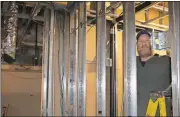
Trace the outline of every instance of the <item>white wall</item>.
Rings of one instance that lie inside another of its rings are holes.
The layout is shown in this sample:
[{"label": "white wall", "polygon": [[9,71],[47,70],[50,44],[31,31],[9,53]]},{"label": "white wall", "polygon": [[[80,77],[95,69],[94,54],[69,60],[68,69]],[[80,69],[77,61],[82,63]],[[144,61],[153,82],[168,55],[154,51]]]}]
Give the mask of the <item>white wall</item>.
[{"label": "white wall", "polygon": [[2,95],[2,105],[6,106],[7,105],[9,104],[8,116],[38,116],[40,115],[41,105],[41,81],[42,75],[41,73],[27,72],[2,72]]}]

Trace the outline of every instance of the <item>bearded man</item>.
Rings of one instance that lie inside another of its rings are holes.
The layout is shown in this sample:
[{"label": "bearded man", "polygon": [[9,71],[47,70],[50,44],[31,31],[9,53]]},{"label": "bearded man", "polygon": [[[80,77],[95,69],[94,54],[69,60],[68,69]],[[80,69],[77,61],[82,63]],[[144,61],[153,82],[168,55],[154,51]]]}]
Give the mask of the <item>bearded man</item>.
[{"label": "bearded man", "polygon": [[[137,107],[138,105],[137,111],[137,115],[140,116],[144,116],[146,115],[146,111],[148,104],[150,96],[150,93],[153,91],[162,91],[166,89],[171,83],[171,63],[170,58],[169,56],[165,56],[153,55],[152,50],[151,42],[150,37],[151,39],[151,34],[147,31],[145,30],[141,30],[137,35],[137,49],[139,57],[138,55],[137,58]],[[167,104],[167,114],[170,115],[171,108],[171,104]],[[157,111],[156,115],[159,116],[159,111]]]}]

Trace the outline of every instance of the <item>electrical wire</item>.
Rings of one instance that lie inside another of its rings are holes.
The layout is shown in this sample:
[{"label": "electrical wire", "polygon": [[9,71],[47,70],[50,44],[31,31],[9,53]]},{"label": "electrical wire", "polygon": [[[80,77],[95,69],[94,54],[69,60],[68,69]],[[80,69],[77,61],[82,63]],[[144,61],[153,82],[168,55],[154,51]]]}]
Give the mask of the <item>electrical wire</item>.
[{"label": "electrical wire", "polygon": [[95,26],[93,25],[94,26],[90,26],[90,27],[86,33],[88,33],[92,28],[93,27]]},{"label": "electrical wire", "polygon": [[[89,24],[86,25],[90,25],[94,20],[96,20],[96,16],[95,18],[91,20]],[[93,27],[96,25],[93,25],[89,27],[91,28],[89,30],[88,28],[87,34],[92,28]],[[106,13],[105,14],[101,16],[101,15],[97,17],[98,18],[103,16],[109,13],[110,12]]]},{"label": "electrical wire", "polygon": [[[102,14],[97,17],[94,18],[88,22],[88,21],[83,22],[82,25],[89,25],[95,20],[97,19],[95,18],[99,18],[104,16],[110,13],[108,12],[103,14]],[[70,34],[74,33],[79,27],[78,25]],[[87,31],[88,33],[90,29],[96,25],[94,25]]]},{"label": "electrical wire", "polygon": [[[86,25],[90,25],[96,18],[98,18],[110,13],[110,11],[108,11],[108,12],[104,14],[94,18],[94,19],[90,20],[90,23]],[[89,30],[88,29],[87,34],[91,29],[91,28],[95,26],[94,24],[93,26],[91,26]],[[120,17],[123,13],[122,11],[121,14],[119,15]],[[121,4],[121,3],[117,6],[119,7]],[[77,27],[76,29],[78,29]]]}]

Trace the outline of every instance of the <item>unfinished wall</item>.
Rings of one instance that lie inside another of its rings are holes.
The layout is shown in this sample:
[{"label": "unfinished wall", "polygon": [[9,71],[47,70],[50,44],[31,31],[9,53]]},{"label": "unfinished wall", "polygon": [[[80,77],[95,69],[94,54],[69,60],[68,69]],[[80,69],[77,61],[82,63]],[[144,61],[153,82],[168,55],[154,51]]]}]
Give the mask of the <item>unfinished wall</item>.
[{"label": "unfinished wall", "polygon": [[[42,77],[41,73],[17,72],[2,72],[2,101],[3,105],[11,104],[10,105],[8,115],[11,116],[11,115],[16,116],[24,116],[22,115],[31,116],[38,116],[40,115],[41,99],[41,77]],[[86,48],[87,56],[87,78],[86,76],[87,87],[86,94],[87,92],[86,101],[86,115],[89,116],[95,116],[96,114],[96,65],[94,62],[96,54],[96,28],[97,27],[93,26],[90,31],[89,28],[91,27],[87,27],[88,32],[87,35],[87,50]],[[123,80],[123,69],[122,65],[123,61],[122,56],[122,32],[117,32],[117,64],[117,79],[118,103],[118,117],[121,113],[122,102]],[[55,101],[57,104],[55,108],[55,111],[56,115],[60,115],[60,93],[59,95],[60,90],[59,79],[56,75],[55,84],[56,85],[55,92]]]},{"label": "unfinished wall", "polygon": [[[86,115],[89,116],[96,116],[96,64],[92,62],[94,59],[96,55],[96,27],[94,26],[87,34],[87,50],[86,48],[87,56],[87,88],[86,93],[87,91],[86,102]],[[117,53],[117,57],[116,62],[117,60],[116,67],[117,87],[117,91],[118,95],[117,94],[118,112],[118,116],[120,116],[122,111],[123,91],[123,54],[123,35],[122,37],[123,33],[124,32],[116,31],[116,43]],[[165,51],[162,51],[154,50],[154,53],[156,53],[160,55],[164,55],[166,54]],[[88,31],[90,27],[87,27],[87,29]]]},{"label": "unfinished wall", "polygon": [[[16,72],[2,72],[2,101],[3,105],[11,104],[10,105],[8,115],[11,116],[11,115],[16,116],[24,116],[22,115],[31,116],[39,116],[40,114],[41,100],[41,73]],[[86,102],[86,115],[89,116],[95,116],[96,114],[96,66],[95,62],[96,50],[96,27],[94,26],[89,30],[90,27],[87,27],[88,32],[87,33],[87,50],[86,48],[87,56],[87,75],[86,80],[87,84],[87,88],[86,93],[87,91]],[[118,116],[119,116],[121,112],[122,102],[123,80],[123,76],[122,65],[123,61],[122,56],[122,32],[117,32],[117,82],[118,88],[117,86],[118,96]],[[55,114],[58,115],[60,114],[60,101],[59,86],[59,79],[56,79],[56,93],[55,102],[57,102]]]},{"label": "unfinished wall", "polygon": [[[96,52],[96,28],[95,26],[90,29],[92,30],[89,30],[90,27],[86,27],[88,28],[86,29],[90,31],[87,34],[87,50],[86,48],[87,56],[87,88],[86,93],[87,91],[86,102],[86,116],[96,116],[96,64],[91,61],[93,61],[95,60]],[[117,52],[117,69],[116,67],[117,73],[117,83],[118,101],[118,115],[120,115],[122,102],[122,86],[123,82],[122,59],[122,32],[117,32]]]},{"label": "unfinished wall", "polygon": [[41,73],[25,72],[2,72],[2,106],[5,106],[9,104],[8,116],[38,116],[40,115],[41,99],[41,75],[42,77]]}]

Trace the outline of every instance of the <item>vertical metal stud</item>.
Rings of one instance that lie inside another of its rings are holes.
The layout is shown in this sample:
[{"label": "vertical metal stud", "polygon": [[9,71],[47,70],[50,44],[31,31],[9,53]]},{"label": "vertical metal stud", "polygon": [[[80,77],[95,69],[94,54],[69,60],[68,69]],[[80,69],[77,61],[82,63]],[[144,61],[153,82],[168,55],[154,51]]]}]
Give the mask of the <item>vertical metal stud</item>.
[{"label": "vertical metal stud", "polygon": [[75,116],[78,116],[78,100],[79,102],[78,93],[79,93],[78,90],[79,79],[78,74],[78,68],[79,70],[78,66],[79,68],[78,63],[79,65],[78,57],[79,59],[78,53],[79,53],[78,49],[79,45],[78,40],[79,42],[78,37],[79,39],[79,35],[78,31],[79,33],[78,26],[79,28],[79,24],[78,21],[79,23],[78,14],[79,12],[77,8],[79,5],[79,3],[75,3],[75,8],[74,6],[75,10],[75,27],[74,25],[75,29],[76,30],[74,30],[76,35],[75,38],[74,42],[75,41],[74,45],[75,43],[75,60],[74,58],[75,62],[75,68],[74,72],[75,70],[74,76],[75,74],[75,85],[76,89],[74,90],[76,90],[75,94],[76,98],[75,107]]},{"label": "vertical metal stud", "polygon": [[45,116],[53,116],[54,114],[54,93],[53,86],[54,88],[53,71],[53,52],[54,30],[54,10],[45,9],[45,19],[46,19],[44,24],[44,35],[43,33],[44,41],[44,50],[43,67],[43,94],[42,111],[42,115]]},{"label": "vertical metal stud", "polygon": [[86,112],[86,2],[81,2],[79,8],[79,12],[78,12],[79,17],[78,24],[79,29],[78,31],[79,35],[78,33],[79,38],[78,43],[79,46],[78,51],[79,52],[78,55],[78,107],[77,105],[78,111],[78,116],[85,116]]},{"label": "vertical metal stud", "polygon": [[124,22],[124,27],[123,31],[124,39],[124,76],[124,93],[125,97],[124,106],[124,116],[137,116],[137,82],[136,57],[136,47],[135,30],[135,13],[134,2],[124,2],[123,4]]},{"label": "vertical metal stud", "polygon": [[116,46],[115,48],[116,44],[115,31],[115,26],[114,26],[112,27],[111,27],[110,42],[110,57],[112,60],[112,66],[110,70],[110,75],[111,73],[110,79],[111,77],[110,81],[111,85],[110,83],[111,90],[110,93],[111,91],[110,96],[111,96],[110,99],[111,103],[110,101],[110,115],[112,116],[116,116],[117,111],[116,100],[116,91],[117,93],[116,88],[117,88],[116,85],[117,80],[116,79]]},{"label": "vertical metal stud", "polygon": [[74,8],[74,13],[73,11],[70,15],[70,75],[68,83],[68,87],[69,95],[68,93],[69,102],[68,109],[69,107],[68,112],[68,116],[77,116],[77,48],[76,31],[77,33],[76,28],[77,27],[76,24],[77,20],[76,19],[76,11]]},{"label": "vertical metal stud", "polygon": [[48,72],[49,74],[48,69],[49,63],[48,65],[49,57],[49,32],[50,28],[49,30],[50,24],[50,10],[46,8],[44,13],[44,17],[45,21],[44,20],[43,35],[43,72],[42,87],[43,91],[42,96],[42,100],[41,115],[43,116],[47,116],[48,114],[47,110],[48,108],[47,109],[48,105],[47,103],[48,97]]},{"label": "vertical metal stud", "polygon": [[75,62],[74,74],[75,78],[75,91],[76,89],[75,94],[76,100],[75,105],[74,109],[75,107],[75,116],[78,116],[78,83],[79,85],[78,71],[79,67],[78,69],[78,61],[79,63],[78,58],[79,58],[78,53],[79,53],[78,49],[79,45],[78,40],[79,36],[78,38],[79,33],[78,35],[79,30],[78,29],[79,26],[78,23],[79,25],[78,20],[79,22],[78,15],[79,11],[77,10],[77,6],[80,4],[76,3],[75,4],[75,15],[74,13],[75,17],[75,26],[74,24],[75,30],[74,29],[75,33],[76,36],[75,37],[74,43],[75,41],[74,45],[75,43],[75,49],[74,47],[75,53],[75,60],[74,58]]},{"label": "vertical metal stud", "polygon": [[[58,41],[58,65],[59,69],[57,70],[60,70],[59,78],[60,80],[59,79],[60,83],[60,98],[61,96],[60,108],[61,116],[65,116],[66,110],[66,76],[65,71],[64,73],[66,67],[65,66],[65,43],[66,45],[65,41],[64,37],[65,37],[64,35],[66,34],[64,30],[64,26],[67,24],[65,23],[64,25],[65,20],[64,21],[64,16],[60,15],[58,15],[59,19],[57,19],[57,22],[56,22],[59,28],[58,29],[60,30],[57,30],[59,34]],[[68,21],[67,23],[69,23]]]},{"label": "vertical metal stud", "polygon": [[54,116],[54,106],[53,101],[54,103],[53,94],[54,94],[53,91],[54,93],[53,87],[54,87],[53,83],[54,85],[53,74],[53,64],[54,66],[53,61],[53,49],[54,45],[53,47],[54,43],[54,19],[55,21],[54,15],[55,17],[54,12],[54,10],[51,10],[51,19],[50,26],[50,30],[49,34],[50,32],[49,45],[49,63],[48,72],[49,72],[48,76],[49,74],[48,79],[48,115],[50,116]]},{"label": "vertical metal stud", "polygon": [[105,2],[97,2],[96,17],[97,22],[96,27],[96,40],[97,49],[96,53],[97,69],[97,88],[97,104],[96,102],[97,110],[96,115],[99,116],[106,116],[106,22],[105,11],[106,13],[105,6]]},{"label": "vertical metal stud", "polygon": [[64,96],[65,106],[64,108],[66,109],[64,114],[66,114],[61,116],[68,116],[68,93],[69,95],[67,88],[68,90],[68,80],[70,79],[68,79],[70,76],[70,18],[68,13],[66,11],[65,16],[65,26],[64,33],[65,33],[64,37],[65,35],[64,40],[65,38],[64,42],[65,48],[65,54],[64,52],[65,57],[65,61],[64,68],[65,66],[64,71],[64,79],[63,83],[64,85],[64,89],[63,91],[65,95]]},{"label": "vertical metal stud", "polygon": [[180,2],[169,2],[168,7],[169,5],[169,28],[170,36],[172,40],[171,41],[171,59],[172,77],[172,96],[173,112],[173,116],[180,116],[180,11]]}]

